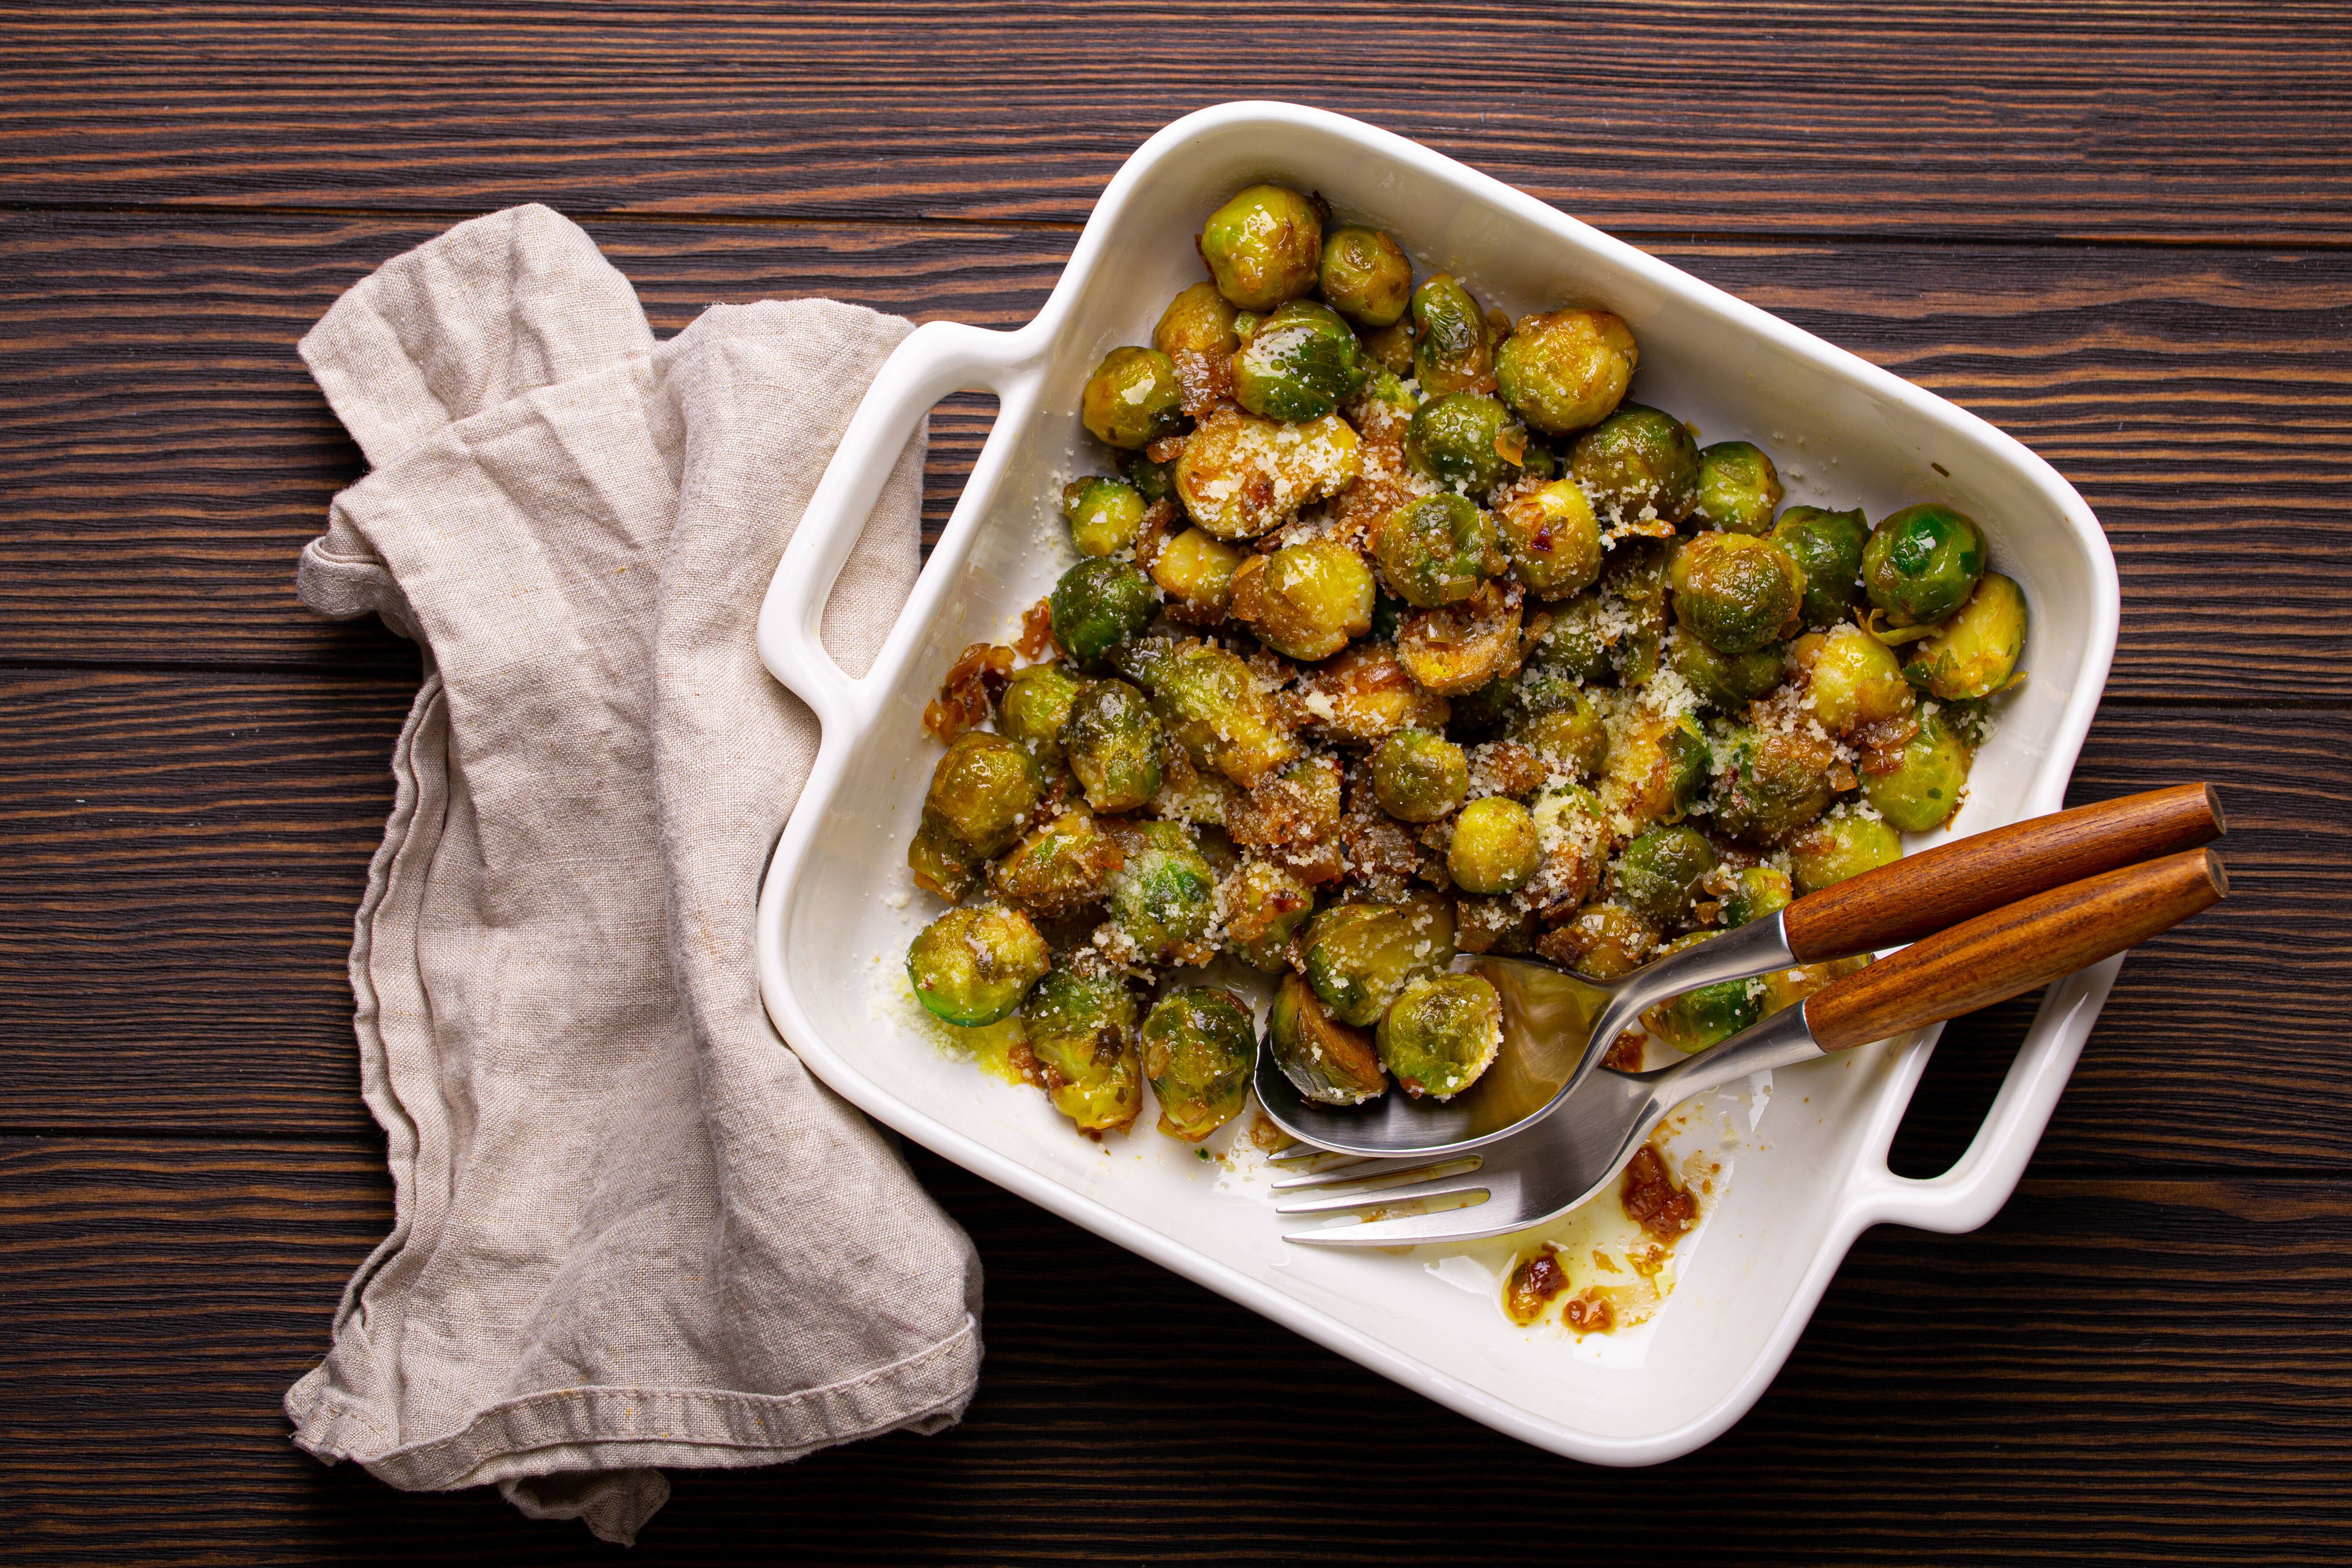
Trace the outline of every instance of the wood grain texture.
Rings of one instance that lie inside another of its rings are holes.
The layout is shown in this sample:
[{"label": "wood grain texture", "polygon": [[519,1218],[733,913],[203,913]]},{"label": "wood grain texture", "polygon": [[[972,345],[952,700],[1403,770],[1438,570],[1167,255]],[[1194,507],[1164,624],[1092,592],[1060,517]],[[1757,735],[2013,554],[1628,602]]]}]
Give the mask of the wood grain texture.
[{"label": "wood grain texture", "polygon": [[[1657,254],[1969,406],[2032,445],[2078,485],[2106,524],[2123,577],[2125,617],[2111,692],[2194,697],[2233,687],[2251,657],[2271,697],[2352,699],[2352,598],[2313,591],[2352,547],[2352,255],[1906,245],[1658,245]],[[295,342],[341,289],[439,226],[374,219],[0,215],[0,480],[11,524],[0,536],[0,658],[252,660],[409,672],[415,654],[372,625],[335,626],[302,611],[291,595],[292,560],[361,464],[292,352]],[[709,301],[821,292],[914,317],[1017,326],[1044,300],[1073,238],[1067,232],[965,227],[806,228],[591,223],[590,230],[639,289],[657,330],[674,332]],[[941,526],[991,420],[984,399],[964,397],[935,416],[926,528]]]},{"label": "wood grain texture", "polygon": [[[1554,1552],[1572,1524],[1580,1554],[1657,1550],[1661,1517],[1674,1521],[1669,1560],[1753,1563],[2331,1563],[2352,1526],[2351,1439],[2336,1394],[2352,1329],[2336,1307],[2352,1285],[2352,1184],[2337,1180],[2030,1178],[1996,1223],[1972,1237],[1872,1232],[1852,1254],[1775,1389],[1740,1426],[1700,1455],[1648,1471],[1598,1470],[1542,1454],[1465,1421],[918,1151],[918,1173],[973,1235],[988,1264],[988,1342],[982,1389],[961,1426],[932,1437],[889,1436],[751,1474],[685,1474],[631,1561],[1004,1563],[1013,1562],[1521,1563]],[[12,1501],[12,1562],[77,1562],[95,1542],[132,1561],[547,1563],[593,1559],[574,1529],[529,1525],[486,1493],[395,1499],[347,1466],[330,1472],[288,1447],[276,1398],[322,1351],[333,1297],[390,1218],[376,1153],[366,1145],[110,1140],[0,1141],[0,1303],[14,1352],[0,1361],[0,1486]]]},{"label": "wood grain texture", "polygon": [[1131,148],[1177,115],[1223,100],[1276,97],[1340,110],[1421,141],[1612,229],[2059,236],[2343,244],[2352,190],[2336,136],[2348,101],[2339,64],[2352,30],[2341,9],[2314,4],[2060,6],[2026,0],[1929,14],[1821,3],[1786,14],[1685,3],[1456,5],[1435,16],[1376,5],[1195,5],[1175,15],[1079,1],[1005,11],[953,5],[489,5],[377,4],[10,6],[0,58],[0,200],[331,205],[459,213],[533,198],[586,212],[1076,221]]}]

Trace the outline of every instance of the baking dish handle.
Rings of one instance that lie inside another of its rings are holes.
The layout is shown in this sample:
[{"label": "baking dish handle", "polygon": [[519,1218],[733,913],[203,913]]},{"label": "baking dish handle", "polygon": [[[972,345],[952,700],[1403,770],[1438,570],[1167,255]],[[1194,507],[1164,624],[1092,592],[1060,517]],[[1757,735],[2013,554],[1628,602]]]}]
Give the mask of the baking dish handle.
[{"label": "baking dish handle", "polygon": [[2126,956],[2119,953],[2050,986],[2015,1059],[1975,1138],[1958,1162],[1943,1174],[1924,1180],[1897,1176],[1885,1163],[1885,1143],[1858,1176],[1857,1208],[1862,1225],[1894,1223],[1941,1233],[1970,1232],[1990,1221],[2013,1193],[2060,1098]]},{"label": "baking dish handle", "polygon": [[1026,334],[1000,332],[939,321],[918,327],[893,352],[861,400],[779,562],[758,618],[756,642],[763,665],[814,710],[826,732],[854,717],[863,702],[863,683],[844,672],[823,646],[820,623],[834,585],[905,447],[932,405],[954,391],[995,391],[1002,401],[1027,363]]}]

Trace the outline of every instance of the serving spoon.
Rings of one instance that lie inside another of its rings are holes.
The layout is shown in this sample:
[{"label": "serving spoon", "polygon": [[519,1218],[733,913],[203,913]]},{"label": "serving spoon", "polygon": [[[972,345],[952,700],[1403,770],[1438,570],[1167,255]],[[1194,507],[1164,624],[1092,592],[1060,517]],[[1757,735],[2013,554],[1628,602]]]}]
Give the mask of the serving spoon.
[{"label": "serving spoon", "polygon": [[[1360,1190],[1280,1201],[1276,1210],[1288,1215],[1370,1210],[1367,1222],[1291,1232],[1285,1239],[1303,1245],[1355,1247],[1461,1241],[1502,1235],[1545,1222],[1589,1200],[1618,1174],[1673,1109],[1704,1090],[1895,1036],[2013,997],[2123,951],[2216,903],[2227,894],[2226,872],[2211,849],[2197,849],[2107,872],[2041,893],[1917,940],[1903,951],[1845,977],[1707,1051],[1660,1070],[1633,1075],[1604,1068],[1582,1082],[1549,1118],[1508,1142],[1458,1160],[1351,1167],[1276,1182],[1281,1191],[1354,1185]],[[1484,1196],[1476,1205],[1392,1217],[1380,1214],[1397,1205]]]},{"label": "serving spoon", "polygon": [[2084,878],[2205,844],[2226,830],[2218,797],[2209,784],[2189,784],[2078,807],[1948,842],[1796,900],[1775,916],[1741,926],[1610,981],[1538,960],[1483,958],[1474,967],[1496,985],[1502,1000],[1503,1040],[1493,1063],[1473,1086],[1445,1101],[1412,1098],[1399,1089],[1356,1107],[1329,1106],[1307,1100],[1263,1047],[1257,1054],[1254,1088],[1265,1114],[1291,1137],[1321,1150],[1369,1157],[1399,1158],[1463,1153],[1509,1136],[1550,1113],[1591,1075],[1612,1043],[1649,1007],[1696,987],[1893,947]]}]

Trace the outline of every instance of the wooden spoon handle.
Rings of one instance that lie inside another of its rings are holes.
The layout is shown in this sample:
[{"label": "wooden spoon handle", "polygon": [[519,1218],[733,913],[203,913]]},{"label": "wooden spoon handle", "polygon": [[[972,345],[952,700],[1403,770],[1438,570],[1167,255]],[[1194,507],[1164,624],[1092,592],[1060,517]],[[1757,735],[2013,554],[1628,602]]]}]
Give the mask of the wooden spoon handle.
[{"label": "wooden spoon handle", "polygon": [[1783,910],[1783,933],[1799,962],[1811,963],[1912,942],[1954,924],[2095,874],[2203,845],[2226,830],[2218,797],[2210,784],[2189,784],[2083,806],[1948,842],[1801,898]]},{"label": "wooden spoon handle", "polygon": [[1818,992],[1803,1004],[1805,1024],[1824,1051],[1851,1048],[2011,998],[2129,948],[2219,901],[2227,892],[2226,869],[2211,849],[2198,849],[2105,873],[2050,890],[1931,935]]}]

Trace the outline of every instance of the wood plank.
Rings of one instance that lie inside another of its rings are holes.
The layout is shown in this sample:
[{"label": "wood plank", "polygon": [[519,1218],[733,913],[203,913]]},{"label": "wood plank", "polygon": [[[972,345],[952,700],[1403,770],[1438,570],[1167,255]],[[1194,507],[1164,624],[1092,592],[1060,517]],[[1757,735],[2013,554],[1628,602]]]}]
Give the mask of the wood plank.
[{"label": "wood plank", "polygon": [[1394,5],[1192,5],[1182,20],[1078,3],[996,10],[950,5],[485,5],[425,8],[378,4],[19,7],[7,18],[0,92],[0,200],[339,205],[461,212],[539,198],[583,211],[1076,220],[1134,145],[1177,115],[1222,100],[1281,98],[1340,109],[1429,144],[1613,229],[2115,237],[2341,244],[2352,204],[2340,60],[2352,24],[2336,6],[1990,4],[1961,14],[1893,13],[1856,2],[1753,13],[1673,0],[1636,6],[1463,5],[1438,20]]},{"label": "wood plank", "polygon": [[[975,1237],[989,1273],[982,1391],[961,1426],[929,1438],[891,1436],[748,1474],[686,1473],[639,1547],[659,1563],[743,1562],[747,1551],[839,1563],[1197,1562],[1241,1552],[1303,1564],[1527,1562],[1573,1536],[1580,1552],[1654,1549],[1662,1516],[1672,1518],[1677,1556],[1743,1563],[2336,1562],[2352,1521],[2337,1379],[2352,1339],[2340,1302],[2352,1285],[2352,1186],[2342,1180],[2031,1178],[1990,1228],[1965,1238],[1879,1230],[1860,1241],[1775,1388],[1740,1426],[1699,1455],[1651,1470],[1605,1471],[1550,1457],[1472,1425],[919,1151],[918,1173]],[[488,1494],[398,1496],[349,1467],[326,1471],[285,1444],[278,1394],[320,1354],[340,1286],[389,1223],[387,1189],[370,1149],[355,1144],[0,1141],[0,1307],[13,1346],[0,1370],[0,1488],[12,1499],[13,1559],[268,1563],[422,1555],[450,1563],[576,1561],[587,1544],[575,1525],[529,1525]]]},{"label": "wood plank", "polygon": [[[2351,256],[1907,245],[1682,245],[1653,247],[1667,258],[1958,401],[2033,444],[2080,486],[2106,523],[2124,579],[2126,618],[2111,692],[2161,697],[2234,689],[2251,667],[2271,697],[2352,699],[2352,594],[2332,564],[2352,547],[2352,523],[2336,500],[2352,483]],[[329,626],[292,598],[292,560],[360,463],[292,353],[293,342],[340,290],[437,226],[382,220],[16,214],[0,219],[0,480],[11,524],[0,539],[0,658],[254,660],[405,673],[414,653],[377,627]],[[911,316],[1014,326],[1042,303],[1071,241],[1067,233],[1023,229],[726,226],[597,223],[591,229],[640,288],[659,329],[675,331],[711,300],[824,292]],[[941,524],[991,420],[984,399],[963,398],[936,417],[927,522]]]},{"label": "wood plank", "polygon": [[[386,759],[411,693],[398,681],[128,670],[0,675],[0,1128],[298,1133],[361,1131],[344,967],[352,916],[391,800]],[[2332,1169],[2352,1161],[2352,1108],[2342,1104],[2340,1024],[2352,1011],[2352,980],[2340,963],[2352,897],[2352,712],[2123,707],[2101,715],[2075,777],[2077,802],[2195,777],[2220,783],[2233,826],[2225,847],[2235,881],[2229,903],[2135,954],[2043,1148],[2051,1168],[2276,1165]],[[2013,1011],[1955,1031],[1937,1061],[1942,1088],[1914,1107],[1916,1159],[1946,1162],[1967,1140],[2015,1045]]]}]

